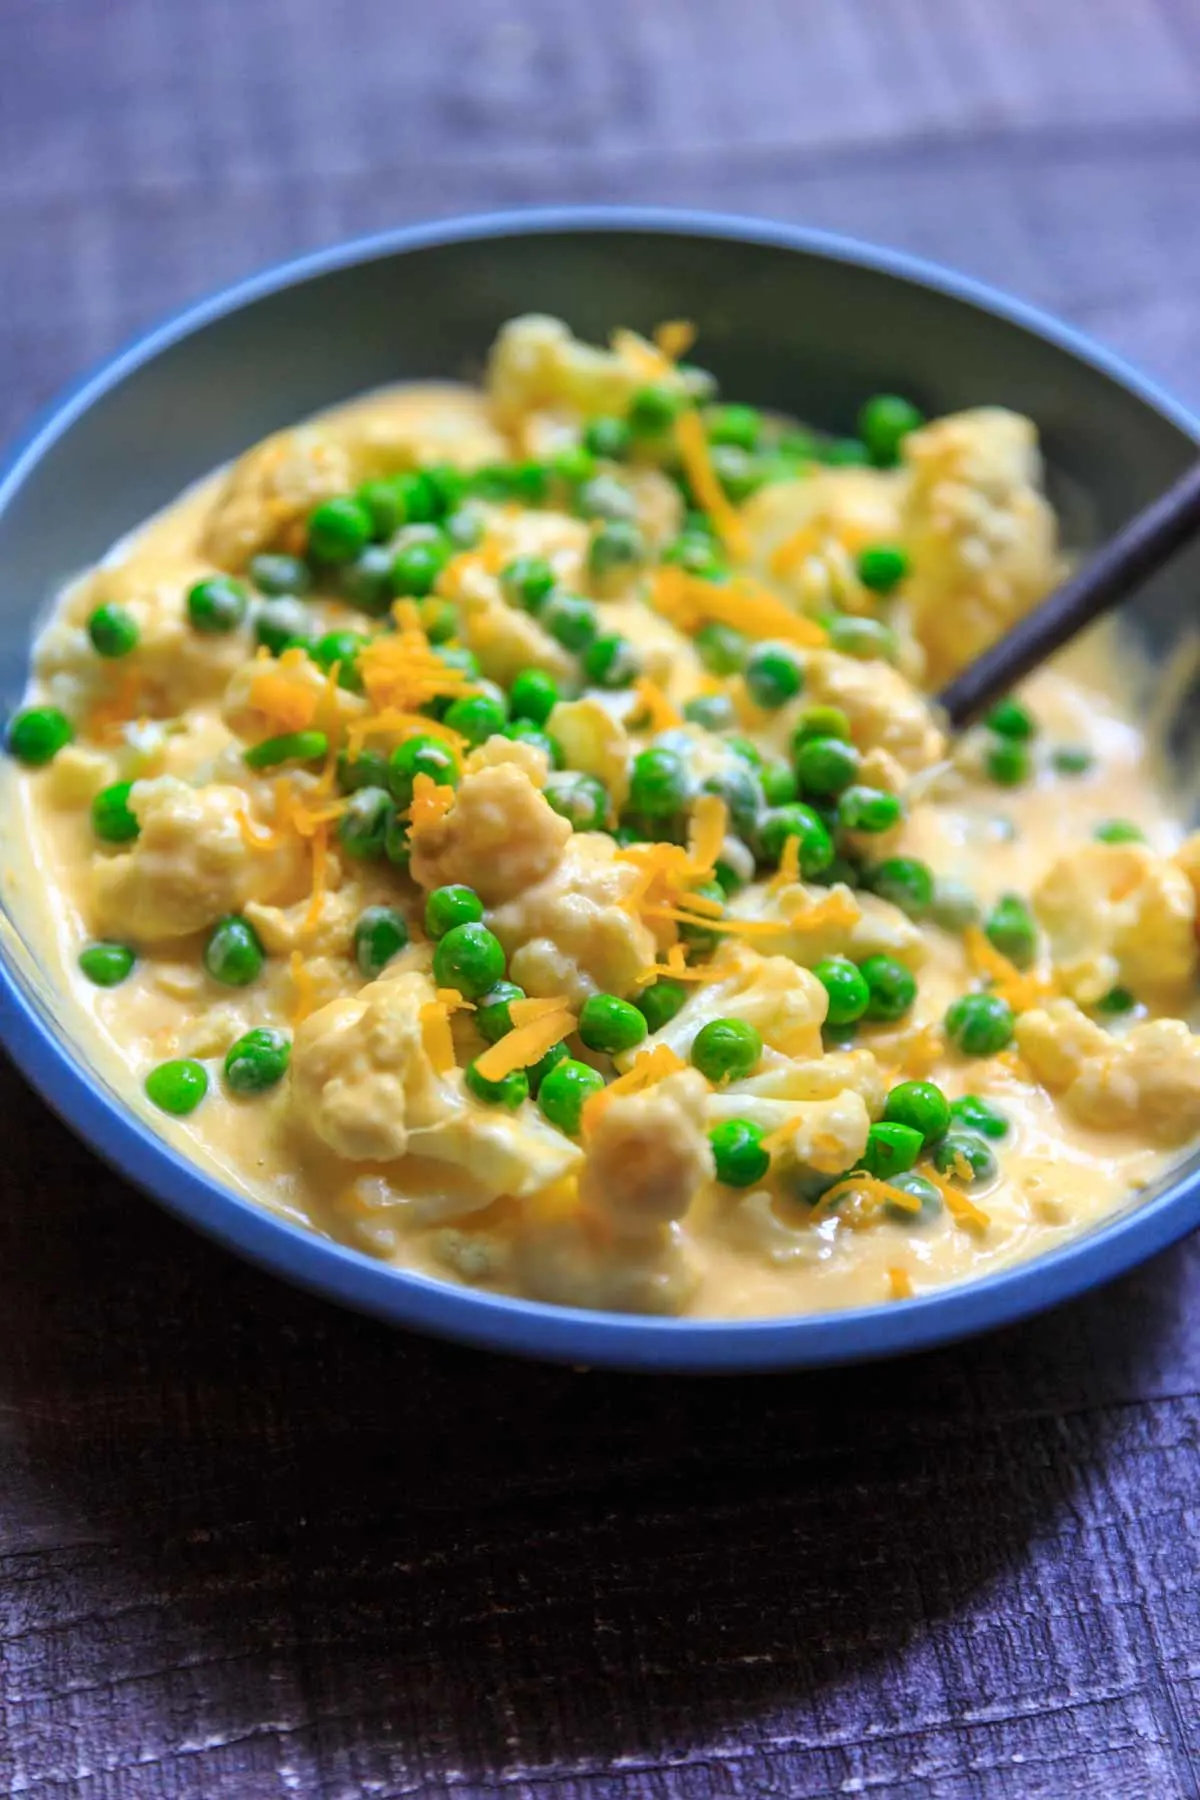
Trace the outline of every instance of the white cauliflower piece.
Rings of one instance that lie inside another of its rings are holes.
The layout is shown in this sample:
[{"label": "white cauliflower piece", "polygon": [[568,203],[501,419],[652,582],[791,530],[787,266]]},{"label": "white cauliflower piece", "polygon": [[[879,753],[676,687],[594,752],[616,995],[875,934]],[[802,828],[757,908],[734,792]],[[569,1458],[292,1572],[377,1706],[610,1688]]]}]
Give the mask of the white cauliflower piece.
[{"label": "white cauliflower piece", "polygon": [[1188,877],[1178,864],[1141,844],[1091,842],[1068,852],[1056,860],[1033,891],[1033,906],[1049,937],[1052,961],[1069,995],[1084,1005],[1094,1004],[1120,983],[1141,996],[1183,987],[1194,980],[1199,962],[1195,930],[1196,896]]},{"label": "white cauliflower piece", "polygon": [[1041,465],[1035,427],[1028,419],[1001,408],[987,407],[948,416],[906,436],[901,455],[910,475],[901,533],[913,563],[904,596],[915,633],[926,650],[933,682],[938,684],[981,653],[1052,588],[1060,574],[1055,515],[1041,490]]},{"label": "white cauliflower piece", "polygon": [[219,784],[196,789],[168,775],[134,783],[129,804],[139,821],[141,833],[126,852],[96,858],[92,874],[91,909],[98,931],[142,943],[157,943],[199,931],[226,913],[241,911],[248,902],[290,890],[296,898],[308,877],[300,840],[266,848],[250,848],[242,827],[248,801],[240,789]]},{"label": "white cauliflower piece", "polygon": [[679,488],[662,470],[649,466],[641,467],[633,466],[625,472],[624,479],[633,497],[635,520],[651,549],[659,549],[678,536],[683,521],[684,507]]},{"label": "white cauliflower piece", "polygon": [[822,610],[861,589],[853,559],[866,545],[897,542],[906,477],[898,471],[849,468],[820,468],[794,480],[767,483],[743,505],[742,514],[761,572],[796,598],[805,612]]},{"label": "white cauliflower piece", "polygon": [[58,753],[41,777],[41,794],[51,806],[71,810],[90,803],[97,793],[120,778],[117,758],[93,747],[71,743]]},{"label": "white cauliflower piece", "polygon": [[713,1177],[714,1169],[706,1122],[707,1082],[694,1070],[684,1070],[637,1094],[616,1094],[605,1107],[587,1144],[585,1164],[579,1182],[580,1202],[622,1234],[637,1236],[657,1233],[663,1225],[684,1216],[698,1190]]},{"label": "white cauliflower piece", "polygon": [[507,761],[464,775],[453,805],[446,814],[414,834],[411,864],[412,878],[425,888],[460,883],[473,887],[487,907],[500,906],[553,877],[572,833],[570,823],[554,812],[526,773],[513,762]]},{"label": "white cauliflower piece", "polygon": [[308,425],[271,435],[236,460],[214,502],[205,524],[202,541],[205,554],[223,568],[240,572],[255,554],[281,542],[291,527],[300,527],[313,507],[323,501],[352,490],[357,476],[348,448],[327,425]]},{"label": "white cauliflower piece", "polygon": [[1180,1019],[1161,1019],[1138,1024],[1121,1037],[1113,1036],[1083,1015],[1071,1000],[1061,999],[1018,1016],[1015,1028],[1017,1047],[1034,1074],[1085,1125],[1100,1131],[1132,1130],[1167,1144],[1180,1144],[1200,1132],[1200,1042]]},{"label": "white cauliflower piece", "polygon": [[[782,956],[763,957],[749,951],[743,953],[731,975],[725,980],[703,984],[685,1003],[677,1015],[646,1041],[650,1049],[664,1044],[686,1061],[697,1033],[713,1019],[735,1018],[755,1026],[765,1045],[787,1057],[815,1057],[821,1050],[820,1027],[827,1013],[828,997],[822,984],[809,972]],[[630,1052],[617,1059],[619,1067],[629,1067],[635,1053]]]},{"label": "white cauliflower piece", "polygon": [[778,923],[778,935],[756,935],[755,945],[764,955],[783,956],[808,968],[831,956],[845,956],[856,962],[876,953],[891,956],[916,969],[927,955],[927,944],[921,930],[891,902],[863,890],[853,891],[841,883],[825,890],[794,882],[771,893],[760,883],[737,892],[727,907],[731,917]]},{"label": "white cauliflower piece", "polygon": [[[34,664],[53,701],[74,717],[108,690],[126,682],[137,683],[131,710],[155,718],[170,718],[220,694],[234,669],[246,654],[245,631],[205,635],[189,624],[185,600],[190,587],[216,572],[212,564],[195,556],[136,550],[114,563],[101,565],[74,588],[68,604],[39,640]],[[85,629],[88,617],[100,605],[118,605],[128,613],[138,628],[137,649],[117,663],[98,658]]]},{"label": "white cauliflower piece", "polygon": [[739,1117],[757,1124],[767,1133],[790,1132],[788,1148],[793,1159],[823,1173],[836,1174],[856,1165],[865,1149],[870,1123],[882,1115],[887,1085],[873,1053],[862,1049],[797,1060],[766,1050],[755,1074],[709,1095],[707,1106],[710,1122]]},{"label": "white cauliflower piece", "polygon": [[468,563],[456,579],[454,595],[459,611],[461,641],[476,655],[486,676],[507,685],[524,668],[538,668],[567,683],[575,673],[575,659],[529,614],[508,604],[503,598],[497,577],[475,563]]},{"label": "white cauliflower piece", "polygon": [[523,773],[536,789],[544,789],[550,770],[550,763],[546,753],[534,744],[517,739],[509,739],[500,734],[495,734],[469,753],[463,766],[465,774],[473,774],[505,764],[513,765]]},{"label": "white cauliflower piece", "polygon": [[564,994],[576,1005],[598,990],[623,995],[631,991],[639,975],[655,960],[656,942],[647,927],[622,904],[639,883],[639,870],[630,862],[617,859],[615,843],[603,833],[569,833],[565,853],[547,876],[489,915],[489,923],[509,954],[511,978],[533,995]]},{"label": "white cauliflower piece", "polygon": [[[511,320],[502,327],[490,352],[486,382],[495,418],[504,429],[515,430],[526,413],[559,410],[585,419],[601,413],[624,415],[635,392],[648,380],[635,357],[617,350],[603,350],[576,339],[564,323],[547,315],[529,314]],[[683,392],[683,379],[672,372],[661,379]]]},{"label": "white cauliflower piece", "polygon": [[914,773],[940,760],[946,751],[945,736],[935,722],[930,704],[896,669],[880,661],[860,661],[831,651],[819,650],[805,654],[805,692],[795,708],[782,709],[771,722],[767,731],[778,740],[778,748],[785,753],[798,711],[811,704],[833,704],[847,713],[855,746],[864,753],[883,749],[907,772]]},{"label": "white cauliflower piece", "polygon": [[598,778],[608,791],[614,811],[620,812],[628,796],[632,749],[626,729],[597,698],[586,696],[578,700],[558,702],[546,722],[546,732],[561,745],[567,768]]},{"label": "white cauliflower piece", "polygon": [[409,468],[446,464],[466,471],[506,459],[509,452],[505,440],[495,429],[486,397],[472,387],[451,383],[421,383],[386,390],[324,416],[318,423],[346,449],[355,482]]}]

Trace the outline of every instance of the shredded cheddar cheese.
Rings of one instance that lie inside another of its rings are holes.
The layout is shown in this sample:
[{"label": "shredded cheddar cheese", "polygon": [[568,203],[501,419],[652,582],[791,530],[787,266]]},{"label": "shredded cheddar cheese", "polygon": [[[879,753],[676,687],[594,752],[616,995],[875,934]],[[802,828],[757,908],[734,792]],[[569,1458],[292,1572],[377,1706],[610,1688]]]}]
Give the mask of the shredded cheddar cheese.
[{"label": "shredded cheddar cheese", "polygon": [[416,837],[446,815],[454,804],[455,790],[451,787],[435,783],[432,777],[422,772],[417,774],[413,783],[413,799],[405,815],[410,820],[412,836]]},{"label": "shredded cheddar cheese", "polygon": [[[810,932],[829,927],[850,929],[860,921],[861,910],[847,893],[835,891],[794,913],[789,921],[790,928],[801,933]],[[796,842],[793,837],[787,842]]]},{"label": "shredded cheddar cheese", "polygon": [[291,733],[310,728],[317,714],[321,696],[303,683],[289,678],[289,669],[295,670],[295,661],[289,665],[288,659],[295,656],[304,661],[303,652],[290,650],[284,653],[277,669],[269,668],[254,676],[249,689],[249,703],[262,717],[271,734]]},{"label": "shredded cheddar cheese", "polygon": [[748,562],[751,552],[750,538],[741,517],[726,495],[714,468],[702,422],[696,410],[688,409],[679,414],[675,428],[676,441],[686,476],[698,503],[710,517],[727,552],[736,562]]},{"label": "shredded cheddar cheese", "polygon": [[850,1172],[822,1194],[813,1209],[814,1213],[833,1210],[845,1195],[860,1195],[867,1201],[870,1212],[877,1210],[887,1203],[908,1214],[919,1213],[921,1204],[917,1197],[879,1178],[860,1170]]},{"label": "shredded cheddar cheese", "polygon": [[990,1216],[976,1205],[952,1182],[943,1177],[931,1162],[924,1162],[918,1166],[918,1172],[932,1183],[942,1196],[948,1212],[957,1224],[980,1233],[984,1232],[991,1224]]},{"label": "shredded cheddar cheese", "polygon": [[819,624],[797,613],[759,583],[745,577],[722,583],[703,580],[677,565],[664,564],[654,573],[651,592],[655,608],[684,632],[693,633],[708,621],[728,624],[754,638],[780,640],[802,647],[815,648],[828,643],[828,634]]},{"label": "shredded cheddar cheese", "polygon": [[610,341],[615,354],[624,362],[644,381],[653,383],[673,374],[672,362],[663,350],[629,329],[619,328],[611,334]]},{"label": "shredded cheddar cheese", "polygon": [[994,946],[978,926],[969,926],[964,934],[964,943],[969,957],[976,971],[990,981],[993,991],[1017,1012],[1030,1009],[1055,992],[1055,984],[1032,974],[1024,974]]},{"label": "shredded cheddar cheese", "polygon": [[695,804],[689,825],[688,852],[690,859],[697,868],[711,871],[720,856],[728,828],[728,812],[724,801],[716,794],[702,794]]},{"label": "shredded cheddar cheese", "polygon": [[517,999],[509,1003],[509,1014],[515,1027],[528,1025],[550,1014],[569,1010],[569,1002],[566,996],[539,997]]},{"label": "shredded cheddar cheese", "polygon": [[682,716],[670,702],[659,686],[648,676],[642,675],[637,678],[633,689],[641,701],[648,717],[648,728],[653,734],[679,726],[683,722]]},{"label": "shredded cheddar cheese", "polygon": [[684,319],[663,321],[654,331],[654,341],[661,354],[671,362],[677,362],[692,346],[696,338],[696,328],[691,321]]},{"label": "shredded cheddar cheese", "polygon": [[578,1021],[575,1015],[563,1007],[516,1026],[476,1059],[475,1066],[481,1076],[489,1080],[499,1080],[518,1069],[529,1067],[576,1029]]},{"label": "shredded cheddar cheese", "polygon": [[630,1068],[603,1089],[591,1095],[584,1105],[582,1115],[582,1130],[585,1137],[593,1131],[610,1102],[618,1096],[637,1093],[688,1067],[668,1045],[658,1045],[652,1049],[640,1051]]},{"label": "shredded cheddar cheese", "polygon": [[901,1267],[891,1267],[887,1270],[889,1285],[890,1297],[897,1300],[907,1299],[913,1297],[914,1290],[912,1280],[907,1270]]}]

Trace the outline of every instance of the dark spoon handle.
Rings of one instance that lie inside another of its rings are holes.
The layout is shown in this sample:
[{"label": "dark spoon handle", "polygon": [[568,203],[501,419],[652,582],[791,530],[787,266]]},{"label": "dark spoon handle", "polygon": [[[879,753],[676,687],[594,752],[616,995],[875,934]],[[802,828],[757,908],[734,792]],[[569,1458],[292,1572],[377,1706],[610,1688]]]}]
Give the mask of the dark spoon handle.
[{"label": "dark spoon handle", "polygon": [[1169,490],[1140,512],[1078,571],[944,688],[937,699],[955,730],[970,725],[1026,675],[1082,629],[1114,607],[1200,531],[1200,461],[1189,468]]}]

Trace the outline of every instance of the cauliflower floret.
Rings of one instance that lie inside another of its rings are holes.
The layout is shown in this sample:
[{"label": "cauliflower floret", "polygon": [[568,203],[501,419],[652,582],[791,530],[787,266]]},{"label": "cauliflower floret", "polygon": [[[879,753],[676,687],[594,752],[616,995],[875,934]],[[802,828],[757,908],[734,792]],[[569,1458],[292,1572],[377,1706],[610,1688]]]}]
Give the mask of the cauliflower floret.
[{"label": "cauliflower floret", "polygon": [[486,906],[500,906],[553,877],[572,832],[569,822],[554,812],[525,772],[509,760],[464,776],[450,811],[414,835],[411,866],[412,878],[427,889],[458,882],[473,887]]},{"label": "cauliflower floret", "polygon": [[363,697],[337,685],[332,691],[332,708],[327,675],[298,648],[291,648],[279,660],[257,657],[240,662],[229,680],[222,705],[222,714],[232,731],[251,742],[284,732],[305,729],[314,724],[338,736],[345,725],[362,716],[369,709]]},{"label": "cauliflower floret", "polygon": [[805,658],[805,690],[800,703],[777,714],[768,729],[785,753],[798,710],[810,704],[833,704],[847,714],[855,744],[864,754],[880,749],[888,752],[903,769],[912,774],[940,760],[945,755],[945,737],[935,722],[929,702],[894,668],[880,661],[861,661],[829,651],[810,651]]},{"label": "cauliflower floret", "polygon": [[477,657],[484,675],[507,686],[522,669],[539,668],[564,683],[575,675],[575,660],[532,616],[504,602],[495,578],[482,569],[469,567],[457,587],[461,640]]},{"label": "cauliflower floret", "polygon": [[634,466],[625,472],[624,478],[633,498],[635,520],[651,548],[657,549],[672,541],[679,533],[685,511],[679,487],[662,471],[651,466],[641,467]]},{"label": "cauliflower floret", "polygon": [[[247,652],[244,631],[205,635],[191,628],[185,607],[189,588],[215,572],[212,563],[193,556],[136,550],[116,563],[102,565],[75,587],[68,605],[39,640],[35,667],[49,689],[49,697],[73,716],[117,683],[137,683],[129,710],[155,718],[172,717],[221,693],[231,673]],[[118,605],[130,615],[139,630],[135,652],[115,665],[98,658],[85,629],[88,617],[100,605]]]},{"label": "cauliflower floret", "polygon": [[1138,843],[1092,843],[1083,845],[1058,858],[1032,893],[1034,908],[1049,937],[1053,963],[1068,993],[1083,1005],[1093,1004],[1120,983],[1139,994],[1180,988],[1194,980],[1199,960],[1195,932],[1196,896],[1186,874],[1175,862]]},{"label": "cauliflower floret", "polygon": [[205,524],[202,541],[205,554],[223,568],[240,572],[254,555],[281,541],[289,527],[300,525],[314,505],[352,489],[356,474],[349,450],[326,425],[308,425],[269,436],[237,460],[217,496]]},{"label": "cauliflower floret", "polygon": [[[646,374],[635,358],[615,350],[603,350],[577,340],[563,322],[547,315],[529,314],[511,320],[502,327],[490,352],[486,382],[496,420],[506,429],[516,429],[525,413],[560,409],[585,418],[598,414],[624,415],[635,392],[646,383]],[[662,381],[683,391],[683,379],[671,371]]]},{"label": "cauliflower floret", "polygon": [[945,417],[905,437],[902,458],[911,475],[901,532],[913,565],[904,595],[915,633],[925,647],[933,682],[940,683],[981,653],[1052,588],[1060,574],[1054,512],[1040,489],[1041,465],[1035,428],[1028,419],[1001,408],[987,407]]},{"label": "cauliflower floret", "polygon": [[655,960],[656,942],[647,927],[621,904],[639,883],[639,870],[630,862],[617,859],[614,842],[602,833],[569,833],[565,851],[552,872],[491,914],[488,921],[510,956],[510,977],[533,995],[564,994],[576,1005],[598,990],[622,995],[630,992],[639,975]]},{"label": "cauliflower floret", "polygon": [[854,1166],[863,1155],[871,1122],[882,1114],[887,1087],[875,1057],[867,1050],[833,1053],[798,1061],[767,1050],[755,1074],[708,1096],[707,1109],[711,1123],[736,1117],[751,1120],[767,1133],[790,1132],[787,1148],[796,1161],[824,1173],[835,1174]]},{"label": "cauliflower floret", "polygon": [[[752,951],[743,951],[728,979],[699,986],[674,1018],[646,1041],[651,1049],[665,1044],[685,1061],[698,1032],[713,1019],[736,1018],[756,1027],[765,1045],[787,1057],[814,1057],[821,1051],[820,1027],[827,1013],[828,998],[824,987],[811,973],[782,956],[763,957]],[[619,1066],[628,1067],[635,1053],[630,1052],[617,1059]]]},{"label": "cauliflower floret", "polygon": [[549,758],[544,751],[531,743],[495,734],[469,753],[464,764],[464,773],[471,774],[506,764],[516,766],[538,790],[545,787],[550,770]]},{"label": "cauliflower floret", "polygon": [[1018,1048],[1033,1072],[1082,1123],[1098,1130],[1135,1130],[1172,1145],[1182,1142],[1200,1132],[1200,1042],[1180,1019],[1161,1019],[1138,1024],[1122,1037],[1111,1036],[1096,1023],[1086,1018],[1071,1000],[1061,999],[1018,1016],[1015,1031]]},{"label": "cauliflower floret", "polygon": [[423,383],[417,386],[389,389],[325,416],[319,423],[346,448],[356,481],[404,469],[446,464],[462,469],[473,469],[506,459],[509,448],[492,423],[486,398],[475,389],[451,383]]},{"label": "cauliflower floret", "polygon": [[779,923],[777,936],[757,935],[754,945],[764,954],[786,957],[809,968],[832,956],[846,956],[857,963],[875,953],[891,956],[914,968],[919,966],[928,951],[922,931],[892,903],[863,890],[853,891],[839,883],[828,889],[817,889],[796,882],[771,893],[759,883],[733,896],[728,909],[732,917]]},{"label": "cauliflower floret", "polygon": [[637,1094],[616,1094],[605,1107],[587,1145],[586,1159],[579,1183],[579,1197],[583,1205],[626,1235],[653,1235],[669,1222],[683,1217],[698,1189],[713,1176],[714,1168],[706,1121],[707,1083],[696,1070],[684,1070]]},{"label": "cauliflower floret", "polygon": [[561,746],[566,767],[596,777],[607,789],[615,813],[623,808],[628,794],[632,749],[625,728],[597,698],[586,696],[578,700],[557,702],[546,723],[547,733]]},{"label": "cauliflower floret", "polygon": [[798,479],[767,484],[749,499],[741,511],[762,573],[795,596],[806,613],[822,610],[861,589],[853,557],[868,544],[895,542],[898,538],[905,477],[901,473],[861,468],[819,469]]},{"label": "cauliflower floret", "polygon": [[297,898],[306,877],[303,850],[298,840],[267,848],[251,848],[242,829],[248,801],[241,789],[219,784],[196,789],[169,775],[134,783],[129,803],[139,822],[140,834],[127,852],[96,858],[92,878],[92,911],[98,930],[140,943],[156,943],[197,932],[228,912],[240,911],[252,899],[262,899],[290,889]]}]

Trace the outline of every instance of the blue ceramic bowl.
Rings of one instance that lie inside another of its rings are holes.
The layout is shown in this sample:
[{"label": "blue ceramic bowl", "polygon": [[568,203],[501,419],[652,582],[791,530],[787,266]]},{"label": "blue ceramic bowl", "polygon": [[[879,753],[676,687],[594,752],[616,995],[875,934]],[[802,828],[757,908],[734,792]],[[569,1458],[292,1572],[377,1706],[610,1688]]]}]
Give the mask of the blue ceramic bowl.
[{"label": "blue ceramic bowl", "polygon": [[[877,389],[908,392],[931,414],[994,401],[1034,417],[1075,533],[1105,534],[1170,482],[1195,455],[1200,425],[1165,394],[1068,328],[977,284],[905,257],[800,229],[702,214],[576,208],[413,228],[326,252],[250,280],[187,311],[115,357],[64,398],[9,459],[0,479],[0,683],[10,708],[24,685],[31,629],[56,587],[194,479],[264,435],[313,411],[389,380],[474,374],[499,323],[530,309],[562,315],[586,338],[685,314],[699,325],[703,360],[733,397],[787,408],[834,431],[849,432],[858,400]],[[0,913],[0,1039],[41,1095],[101,1156],[173,1212],[235,1251],[291,1281],[389,1321],[488,1347],[583,1364],[704,1371],[827,1364],[908,1352],[1012,1321],[1087,1290],[1147,1258],[1200,1224],[1200,1178],[1190,1166],[1132,1208],[1043,1259],[915,1301],[838,1314],[738,1323],[663,1320],[579,1311],[490,1296],[393,1270],[279,1221],[191,1166],[128,1111],[121,1095],[89,1066],[49,985],[7,914]],[[1190,616],[1200,571],[1181,563],[1139,597],[1128,621],[1152,656],[1164,656]]]}]

